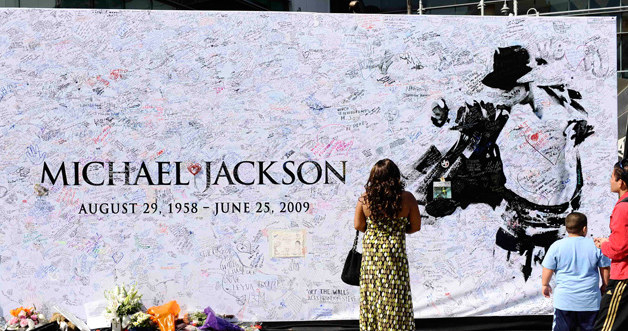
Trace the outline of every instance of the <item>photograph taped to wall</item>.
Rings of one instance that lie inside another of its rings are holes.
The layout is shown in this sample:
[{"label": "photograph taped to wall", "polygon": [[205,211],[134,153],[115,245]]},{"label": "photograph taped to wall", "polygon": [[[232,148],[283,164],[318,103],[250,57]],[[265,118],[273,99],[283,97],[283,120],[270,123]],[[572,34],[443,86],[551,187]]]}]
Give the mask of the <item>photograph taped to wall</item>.
[{"label": "photograph taped to wall", "polygon": [[270,230],[270,239],[271,257],[275,258],[296,257],[302,257],[306,255],[305,236],[305,230]]},{"label": "photograph taped to wall", "polygon": [[433,182],[433,199],[451,199],[451,181],[440,180],[438,181]]}]

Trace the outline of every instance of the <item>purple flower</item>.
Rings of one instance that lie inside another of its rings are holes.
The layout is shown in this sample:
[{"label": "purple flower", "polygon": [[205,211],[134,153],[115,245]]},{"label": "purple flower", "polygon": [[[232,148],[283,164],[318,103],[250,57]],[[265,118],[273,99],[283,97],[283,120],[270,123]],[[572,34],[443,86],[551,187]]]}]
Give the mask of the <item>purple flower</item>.
[{"label": "purple flower", "polygon": [[23,327],[29,326],[28,325],[28,320],[26,319],[22,319],[20,322],[20,326]]},{"label": "purple flower", "polygon": [[19,323],[19,319],[17,317],[13,317],[10,321],[9,324],[13,325],[17,325]]},{"label": "purple flower", "polygon": [[30,318],[34,321],[37,321],[38,319],[38,318],[37,314],[32,314]]}]

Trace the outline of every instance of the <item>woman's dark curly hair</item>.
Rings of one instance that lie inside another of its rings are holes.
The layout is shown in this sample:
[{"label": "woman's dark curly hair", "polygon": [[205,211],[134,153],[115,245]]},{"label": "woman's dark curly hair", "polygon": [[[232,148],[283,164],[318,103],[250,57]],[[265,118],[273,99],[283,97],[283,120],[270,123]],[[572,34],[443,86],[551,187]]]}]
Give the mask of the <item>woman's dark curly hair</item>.
[{"label": "woman's dark curly hair", "polygon": [[377,220],[396,217],[402,205],[402,195],[405,185],[401,180],[400,170],[394,162],[389,159],[382,159],[375,164],[372,169],[368,180],[365,186],[366,192],[365,196],[368,207],[371,213],[371,218]]}]

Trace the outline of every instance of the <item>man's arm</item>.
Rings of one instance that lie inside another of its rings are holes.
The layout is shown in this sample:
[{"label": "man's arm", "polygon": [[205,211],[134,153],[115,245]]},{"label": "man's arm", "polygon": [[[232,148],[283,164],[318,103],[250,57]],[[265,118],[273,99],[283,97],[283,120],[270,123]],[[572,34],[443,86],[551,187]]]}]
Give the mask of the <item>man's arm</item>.
[{"label": "man's arm", "polygon": [[550,294],[552,293],[552,289],[549,283],[551,279],[554,272],[554,270],[550,269],[544,267],[542,273],[542,293],[546,298],[550,298]]}]

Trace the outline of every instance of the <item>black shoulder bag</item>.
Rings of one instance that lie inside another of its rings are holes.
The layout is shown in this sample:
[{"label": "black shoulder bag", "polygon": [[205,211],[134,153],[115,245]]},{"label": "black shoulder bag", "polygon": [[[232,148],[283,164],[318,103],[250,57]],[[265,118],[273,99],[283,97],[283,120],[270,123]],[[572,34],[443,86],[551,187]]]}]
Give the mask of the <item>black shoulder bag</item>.
[{"label": "black shoulder bag", "polygon": [[341,277],[342,281],[346,283],[346,284],[358,286],[360,285],[360,273],[362,254],[357,251],[357,246],[359,235],[359,231],[356,230],[356,233],[352,249],[350,250],[345,262]]}]

